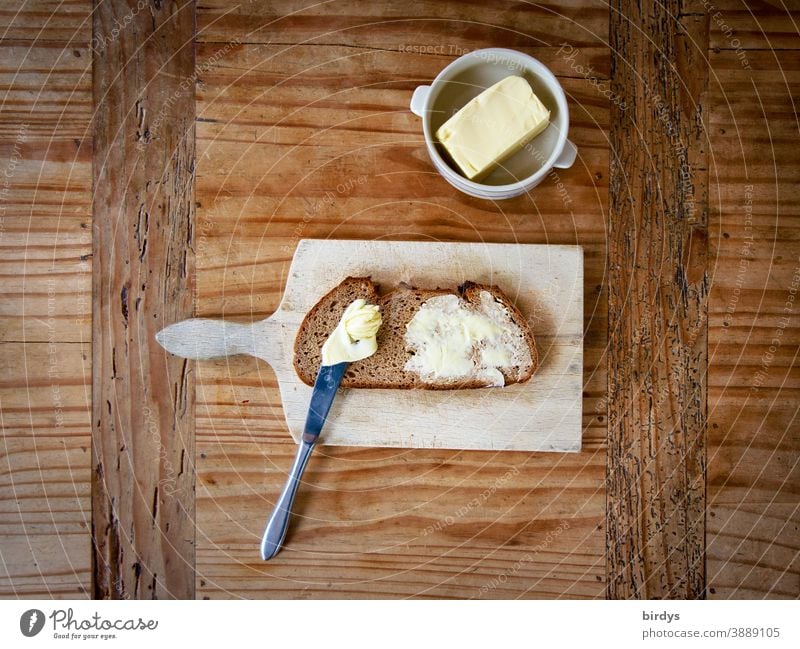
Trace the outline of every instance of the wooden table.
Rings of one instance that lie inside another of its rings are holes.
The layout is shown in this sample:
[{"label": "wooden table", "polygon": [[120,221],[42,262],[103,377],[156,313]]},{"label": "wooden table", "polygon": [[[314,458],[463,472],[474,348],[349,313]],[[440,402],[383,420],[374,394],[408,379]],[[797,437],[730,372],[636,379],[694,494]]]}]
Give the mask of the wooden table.
[{"label": "wooden table", "polygon": [[[4,597],[195,598],[446,597],[469,598],[797,598],[800,594],[799,396],[800,154],[795,98],[800,90],[799,16],[766,2],[672,0],[662,4],[573,0],[556,4],[454,2],[222,2],[153,4],[36,0],[0,8],[0,155],[3,285],[0,318],[2,445],[0,591]],[[585,250],[584,450],[579,454],[501,453],[322,447],[310,467],[287,549],[266,565],[254,549],[293,456],[272,371],[249,357],[194,365],[165,355],[152,338],[160,327],[196,313],[250,321],[276,309],[296,242],[311,237],[581,244]],[[518,49],[547,63],[568,94],[578,161],[525,197],[494,204],[460,195],[435,174],[425,152],[418,119],[407,110],[411,92],[460,54],[490,45]]]}]

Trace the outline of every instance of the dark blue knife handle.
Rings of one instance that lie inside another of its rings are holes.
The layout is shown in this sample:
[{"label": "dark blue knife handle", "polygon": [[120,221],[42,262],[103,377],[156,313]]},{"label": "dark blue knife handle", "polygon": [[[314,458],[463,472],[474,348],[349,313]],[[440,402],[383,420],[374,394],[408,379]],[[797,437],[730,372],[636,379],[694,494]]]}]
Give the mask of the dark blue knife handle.
[{"label": "dark blue knife handle", "polygon": [[321,367],[314,386],[304,431],[286,484],[277,502],[265,529],[261,546],[261,555],[263,560],[269,560],[279,552],[288,528],[293,502],[304,470],[319,436],[348,363],[341,363],[336,365]]}]

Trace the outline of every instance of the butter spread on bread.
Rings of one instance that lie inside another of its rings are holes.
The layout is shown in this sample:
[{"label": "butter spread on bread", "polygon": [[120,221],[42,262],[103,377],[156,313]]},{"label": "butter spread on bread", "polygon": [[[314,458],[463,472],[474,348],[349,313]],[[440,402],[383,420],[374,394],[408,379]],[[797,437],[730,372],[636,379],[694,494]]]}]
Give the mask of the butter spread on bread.
[{"label": "butter spread on bread", "polygon": [[[350,363],[341,383],[342,387],[399,389],[456,389],[490,387],[527,381],[536,370],[538,360],[534,338],[528,323],[516,307],[498,287],[467,282],[454,289],[430,289],[416,288],[403,283],[382,295],[369,277],[348,277],[319,300],[310,310],[299,327],[294,346],[294,365],[298,375],[304,383],[312,386],[322,362],[322,346],[337,326],[348,306],[358,299],[379,307],[382,321],[376,337],[377,351],[369,357]],[[479,332],[481,340],[474,343],[468,356],[473,370],[467,371],[466,363],[460,366],[464,372],[444,371],[429,372],[419,368],[419,362],[411,359],[423,352],[407,339],[408,326],[427,303],[426,312],[433,313],[438,303],[429,301],[443,296],[479,318],[465,317],[471,335]]]},{"label": "butter spread on bread", "polygon": [[378,306],[366,303],[364,299],[360,298],[353,301],[345,310],[337,326],[322,346],[322,365],[327,366],[345,362],[355,362],[373,355],[377,350],[376,335],[382,323]]},{"label": "butter spread on bread", "polygon": [[472,304],[454,294],[435,296],[425,301],[406,326],[406,346],[412,354],[405,364],[405,370],[416,373],[423,381],[477,379],[489,386],[503,387],[506,381],[500,369],[512,370],[516,366],[531,364],[530,354],[519,327],[502,304],[496,301],[487,290],[479,292],[479,303]]}]

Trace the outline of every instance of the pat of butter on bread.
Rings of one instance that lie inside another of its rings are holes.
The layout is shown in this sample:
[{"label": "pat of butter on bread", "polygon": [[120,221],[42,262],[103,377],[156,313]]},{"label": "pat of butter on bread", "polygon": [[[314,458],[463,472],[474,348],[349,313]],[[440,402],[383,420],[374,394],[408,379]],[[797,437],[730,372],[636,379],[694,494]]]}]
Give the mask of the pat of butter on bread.
[{"label": "pat of butter on bread", "polygon": [[464,175],[471,180],[479,179],[546,129],[550,120],[550,112],[536,95],[527,81],[521,76],[509,76],[493,85],[471,100],[436,131],[436,137]]},{"label": "pat of butter on bread", "polygon": [[323,345],[321,350],[323,367],[345,362],[352,362],[364,359],[378,351],[376,337],[382,321],[378,306],[369,304],[363,299],[355,299],[345,310],[340,321]]},{"label": "pat of butter on bread", "polygon": [[501,370],[530,363],[530,353],[525,345],[520,345],[521,329],[511,318],[507,309],[495,300],[487,290],[480,290],[476,304],[468,303],[455,294],[435,296],[425,301],[406,326],[405,343],[412,354],[403,369],[416,373],[424,381],[475,379],[488,386],[505,386],[505,378]]}]

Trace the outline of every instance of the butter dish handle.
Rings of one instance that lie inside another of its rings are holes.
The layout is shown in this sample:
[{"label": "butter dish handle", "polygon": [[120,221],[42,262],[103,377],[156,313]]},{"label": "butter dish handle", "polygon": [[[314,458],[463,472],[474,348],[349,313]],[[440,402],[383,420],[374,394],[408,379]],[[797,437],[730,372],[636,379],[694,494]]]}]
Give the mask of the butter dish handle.
[{"label": "butter dish handle", "polygon": [[410,105],[411,112],[420,117],[424,117],[424,106],[431,87],[427,85],[419,86],[414,90],[411,100]]},{"label": "butter dish handle", "polygon": [[577,156],[577,149],[576,145],[567,139],[563,151],[553,164],[554,167],[563,169],[570,168],[573,164]]}]

